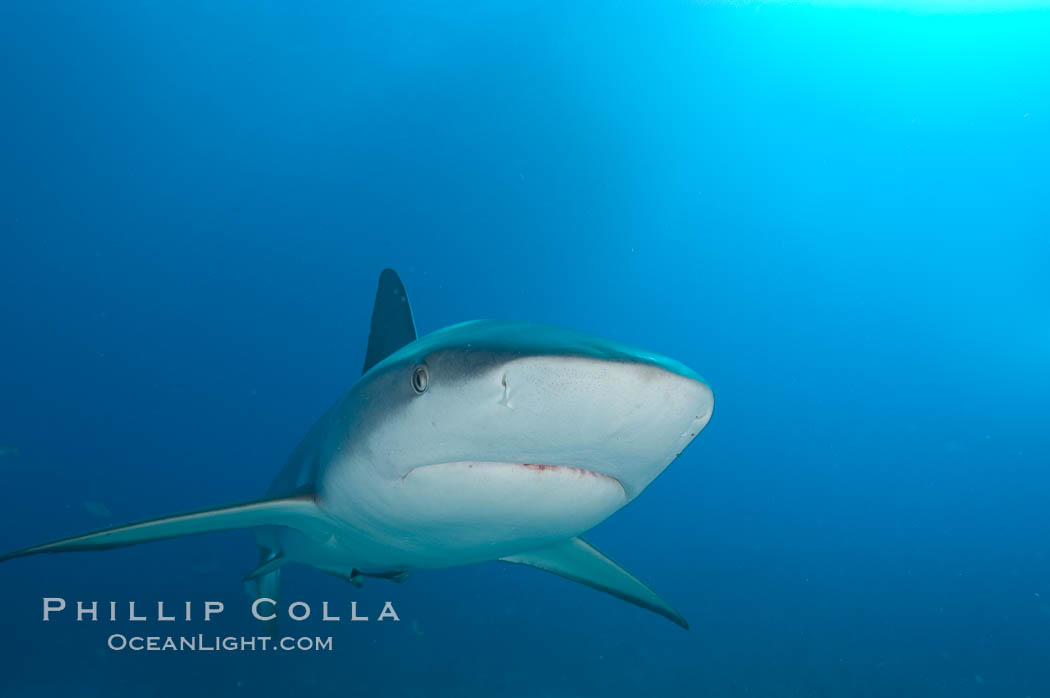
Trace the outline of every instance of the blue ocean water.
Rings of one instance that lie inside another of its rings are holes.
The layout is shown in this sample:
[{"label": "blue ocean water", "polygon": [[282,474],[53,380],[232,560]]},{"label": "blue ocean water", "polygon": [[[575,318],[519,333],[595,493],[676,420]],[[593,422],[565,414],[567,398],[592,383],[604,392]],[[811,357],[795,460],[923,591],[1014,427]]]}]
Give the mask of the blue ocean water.
[{"label": "blue ocean water", "polygon": [[296,634],[334,636],[333,652],[116,652],[105,649],[109,633],[139,631],[133,622],[41,621],[41,599],[223,601],[228,611],[211,623],[174,623],[172,633],[255,634],[240,579],[257,561],[250,534],[234,532],[109,551],[19,559],[0,565],[0,696],[638,696],[1050,696],[1050,311],[1050,11],[965,12],[742,3],[170,3],[45,3],[0,6],[0,474],[0,551],[97,527],[259,496],[308,427],[360,374],[377,274],[388,265],[402,274],[421,332],[481,316],[562,324],[639,345],[679,359],[708,378],[717,398],[711,425],[640,498],[591,532],[588,538],[674,603],[693,625],[688,633],[645,611],[551,575],[499,563],[417,574],[400,586],[372,579],[361,590],[307,568],[287,568],[285,598],[397,605],[401,623],[299,623]]}]

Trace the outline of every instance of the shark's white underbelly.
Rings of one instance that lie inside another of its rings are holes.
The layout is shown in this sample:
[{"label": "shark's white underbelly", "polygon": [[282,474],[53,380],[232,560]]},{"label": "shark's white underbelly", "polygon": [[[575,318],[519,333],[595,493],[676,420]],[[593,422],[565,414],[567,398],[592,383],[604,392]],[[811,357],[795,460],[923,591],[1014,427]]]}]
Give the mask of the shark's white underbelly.
[{"label": "shark's white underbelly", "polygon": [[454,462],[418,467],[396,480],[354,479],[334,483],[319,495],[321,508],[332,517],[331,535],[305,537],[289,531],[280,544],[287,558],[320,566],[365,569],[414,569],[448,567],[485,561],[544,546],[576,536],[598,524],[627,502],[625,491],[616,479],[583,469],[561,465],[484,462]]}]

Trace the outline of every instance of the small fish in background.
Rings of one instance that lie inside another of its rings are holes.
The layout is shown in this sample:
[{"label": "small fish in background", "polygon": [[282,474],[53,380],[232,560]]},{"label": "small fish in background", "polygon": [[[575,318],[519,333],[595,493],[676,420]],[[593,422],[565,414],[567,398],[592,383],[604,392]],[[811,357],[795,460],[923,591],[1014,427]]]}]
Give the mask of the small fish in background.
[{"label": "small fish in background", "polygon": [[1050,601],[1041,597],[1039,593],[1036,593],[1035,596],[1038,602],[1038,607],[1041,614],[1045,619],[1050,620]]},{"label": "small fish in background", "polygon": [[190,570],[192,574],[201,576],[213,574],[221,568],[219,560],[213,557],[202,557],[192,561],[190,565]]},{"label": "small fish in background", "polygon": [[112,518],[111,512],[105,504],[97,500],[87,500],[82,502],[82,508],[87,511],[91,515],[101,519],[108,519]]},{"label": "small fish in background", "polygon": [[16,456],[20,454],[20,450],[18,447],[4,446],[0,446],[0,457],[11,456]]}]

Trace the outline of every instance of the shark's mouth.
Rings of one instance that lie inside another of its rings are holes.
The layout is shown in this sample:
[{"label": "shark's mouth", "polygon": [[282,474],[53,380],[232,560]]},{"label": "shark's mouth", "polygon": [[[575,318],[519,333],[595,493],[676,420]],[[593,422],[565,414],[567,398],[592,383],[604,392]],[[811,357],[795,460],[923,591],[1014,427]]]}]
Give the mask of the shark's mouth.
[{"label": "shark's mouth", "polygon": [[[534,463],[523,463],[519,466],[532,470],[542,472],[564,472],[570,475],[576,475],[586,477],[593,477],[611,481],[623,487],[622,483],[616,478],[599,472],[574,466]],[[520,464],[507,464],[516,466]]]},{"label": "shark's mouth", "polygon": [[[410,470],[402,477],[377,490],[367,505],[387,508],[397,516],[377,533],[401,550],[410,549],[421,555],[453,555],[462,560],[475,561],[498,558],[525,550],[543,547],[581,534],[603,521],[628,501],[625,489],[616,478],[580,467],[548,463],[462,460],[423,465]],[[405,531],[414,531],[411,537],[405,537]]]},{"label": "shark's mouth", "polygon": [[459,471],[463,469],[470,471],[476,471],[480,474],[514,473],[531,472],[542,478],[554,476],[563,481],[577,483],[593,478],[595,483],[607,485],[614,483],[626,495],[626,489],[619,479],[599,472],[575,466],[543,463],[526,463],[499,461],[459,461],[446,463],[430,464],[413,468],[402,477],[402,482],[420,471],[441,469]]}]

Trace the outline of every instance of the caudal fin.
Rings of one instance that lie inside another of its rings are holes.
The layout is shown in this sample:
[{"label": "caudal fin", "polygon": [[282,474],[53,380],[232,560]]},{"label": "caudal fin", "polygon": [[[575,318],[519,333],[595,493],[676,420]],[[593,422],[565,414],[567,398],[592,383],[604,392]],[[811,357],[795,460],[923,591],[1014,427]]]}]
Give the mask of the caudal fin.
[{"label": "caudal fin", "polygon": [[285,526],[304,529],[319,511],[311,494],[301,494],[288,497],[256,500],[219,508],[202,510],[113,527],[29,547],[0,556],[0,562],[19,557],[42,553],[103,550],[178,537],[230,530],[263,526]]}]

